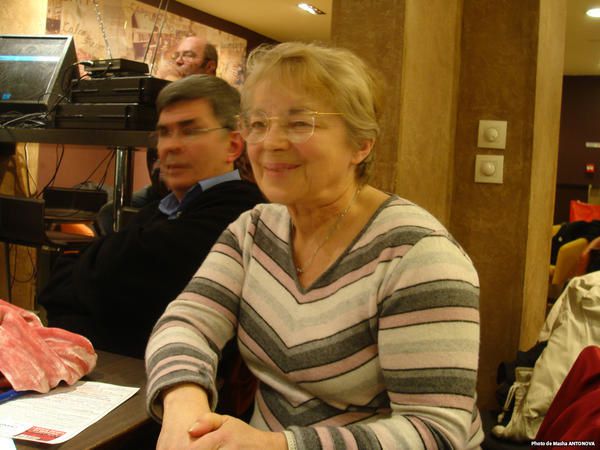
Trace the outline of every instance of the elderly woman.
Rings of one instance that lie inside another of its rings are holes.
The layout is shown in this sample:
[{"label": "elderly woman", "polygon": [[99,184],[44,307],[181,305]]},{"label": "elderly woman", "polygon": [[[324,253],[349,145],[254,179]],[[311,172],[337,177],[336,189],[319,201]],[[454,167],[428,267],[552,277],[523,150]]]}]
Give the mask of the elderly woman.
[{"label": "elderly woman", "polygon": [[[258,185],[272,204],[259,205],[229,226],[181,295],[173,301],[156,325],[147,349],[149,411],[162,425],[158,449],[361,449],[476,448],[483,439],[475,399],[479,339],[478,280],[473,264],[441,224],[425,210],[408,201],[366,184],[367,168],[378,132],[378,86],[365,64],[351,52],[309,44],[286,43],[270,48],[259,48],[249,56],[247,80],[243,88],[240,125]],[[259,381],[254,413],[249,425],[235,418],[210,413],[217,401],[215,374],[220,351],[231,338],[237,338],[241,354]]]}]

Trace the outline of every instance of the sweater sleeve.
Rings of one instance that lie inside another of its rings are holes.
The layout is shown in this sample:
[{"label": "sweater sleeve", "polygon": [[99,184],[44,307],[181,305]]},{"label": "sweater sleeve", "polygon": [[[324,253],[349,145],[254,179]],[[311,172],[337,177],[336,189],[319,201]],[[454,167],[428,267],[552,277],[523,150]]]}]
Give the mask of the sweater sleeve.
[{"label": "sweater sleeve", "polygon": [[476,419],[475,393],[479,346],[478,279],[474,267],[461,249],[444,234],[434,234],[424,237],[402,257],[389,266],[379,300],[377,326],[377,341],[380,363],[391,411],[372,420],[343,427],[290,427],[297,450],[354,448],[361,449],[466,449],[481,438]]},{"label": "sweater sleeve", "polygon": [[146,364],[148,376],[147,400],[149,412],[158,421],[162,415],[162,405],[156,400],[162,390],[180,383],[189,382],[202,386],[207,392],[212,410],[216,409],[217,399],[216,375],[220,352],[226,344],[235,334],[240,297],[244,276],[240,242],[249,214],[245,213],[224,231],[201,266],[181,294],[171,302],[155,326],[146,351]]}]

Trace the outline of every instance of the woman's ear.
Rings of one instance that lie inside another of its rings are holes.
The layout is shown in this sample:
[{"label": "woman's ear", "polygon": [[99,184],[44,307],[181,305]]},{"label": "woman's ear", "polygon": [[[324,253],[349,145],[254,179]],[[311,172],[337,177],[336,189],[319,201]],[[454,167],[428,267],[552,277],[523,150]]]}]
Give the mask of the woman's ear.
[{"label": "woman's ear", "polygon": [[358,149],[354,153],[352,162],[357,165],[364,161],[368,157],[372,150],[374,145],[375,141],[374,139],[365,139],[360,145]]},{"label": "woman's ear", "polygon": [[231,131],[229,139],[230,139],[230,145],[227,153],[227,157],[226,162],[233,164],[240,156],[244,152],[245,144],[239,132],[235,131]]}]

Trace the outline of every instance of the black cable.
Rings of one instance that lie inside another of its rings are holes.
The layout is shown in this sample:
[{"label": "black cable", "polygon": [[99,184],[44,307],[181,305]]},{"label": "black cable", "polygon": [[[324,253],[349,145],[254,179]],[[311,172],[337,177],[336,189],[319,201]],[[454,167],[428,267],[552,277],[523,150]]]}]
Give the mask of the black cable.
[{"label": "black cable", "polygon": [[64,156],[65,150],[64,144],[57,144],[56,148],[57,152],[60,145],[61,149],[61,153],[59,157],[57,157],[57,160],[55,165],[55,169],[54,173],[51,178],[41,191],[37,192],[34,198],[38,198],[43,194],[45,190],[53,184],[57,176],[60,167]]},{"label": "black cable", "polygon": [[98,190],[102,189],[106,180],[111,163],[115,157],[116,152],[117,151],[113,150],[111,152],[111,156],[106,165],[105,170],[98,184]]},{"label": "black cable", "polygon": [[28,151],[27,147],[28,143],[24,143],[25,164],[25,168],[27,179],[27,195],[31,197],[31,189],[30,180],[35,186],[35,191],[37,191],[37,184],[29,169],[29,158]]},{"label": "black cable", "polygon": [[[114,156],[114,151],[115,150],[111,151],[105,156],[102,159],[93,170],[86,178],[84,181],[80,182],[80,184],[84,184],[87,183],[104,162],[108,159],[108,162],[107,167],[108,167]],[[106,174],[108,169],[106,169],[104,175],[102,176],[106,177]]]}]

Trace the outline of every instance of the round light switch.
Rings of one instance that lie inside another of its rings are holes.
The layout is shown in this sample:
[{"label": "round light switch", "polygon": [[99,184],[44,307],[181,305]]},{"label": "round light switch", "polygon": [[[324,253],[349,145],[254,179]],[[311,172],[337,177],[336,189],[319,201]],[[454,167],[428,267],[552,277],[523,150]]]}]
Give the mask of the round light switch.
[{"label": "round light switch", "polygon": [[480,169],[482,174],[488,176],[493,176],[496,171],[496,167],[494,163],[490,162],[483,162],[485,163],[481,164]]}]

